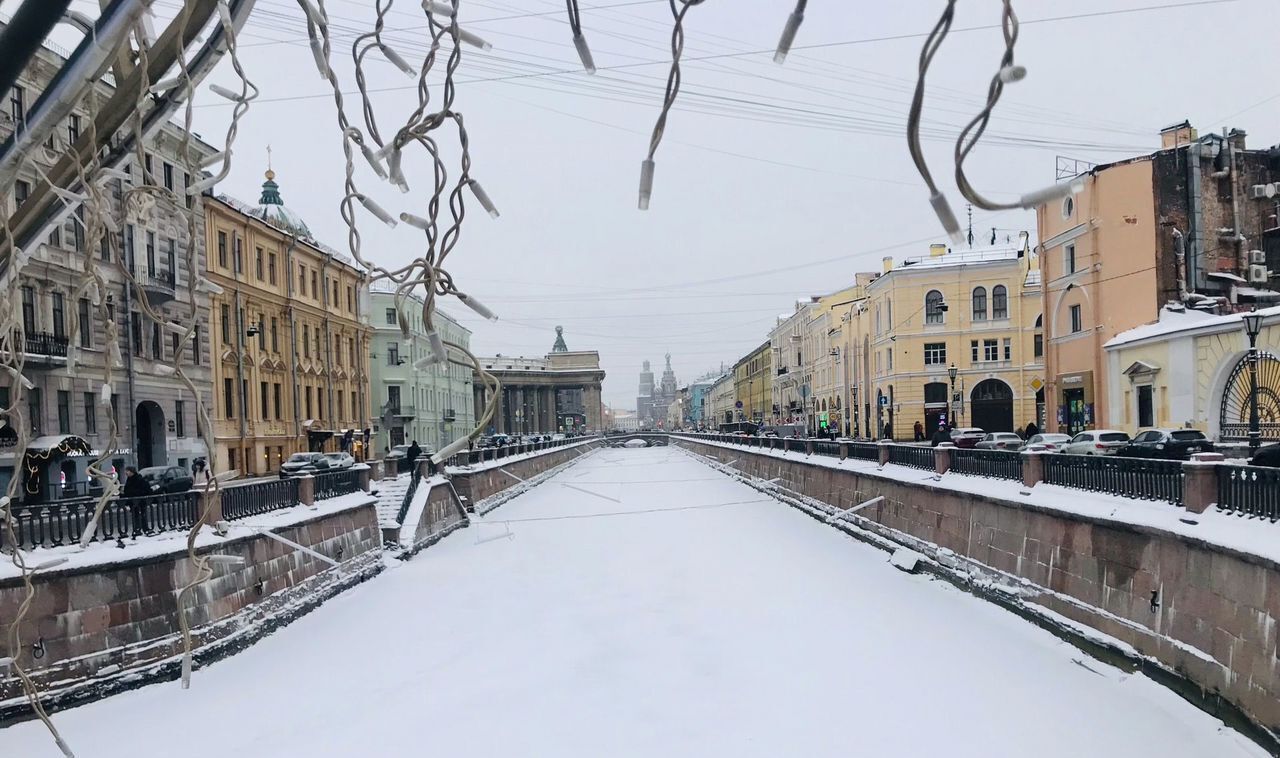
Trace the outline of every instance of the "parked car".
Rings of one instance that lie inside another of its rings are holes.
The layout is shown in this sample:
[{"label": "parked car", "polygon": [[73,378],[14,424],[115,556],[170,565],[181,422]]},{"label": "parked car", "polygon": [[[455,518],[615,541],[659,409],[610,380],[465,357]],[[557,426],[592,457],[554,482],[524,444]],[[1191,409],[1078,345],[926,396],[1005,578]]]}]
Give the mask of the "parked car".
[{"label": "parked car", "polygon": [[1121,430],[1103,430],[1091,430],[1078,433],[1067,443],[1061,446],[1060,452],[1068,454],[1083,455],[1114,455],[1130,441],[1129,435]]},{"label": "parked car", "polygon": [[999,450],[1017,451],[1023,446],[1023,439],[1017,434],[1010,432],[994,432],[986,434],[974,447],[978,449]]},{"label": "parked car", "polygon": [[1260,447],[1257,452],[1250,461],[1250,465],[1257,466],[1276,467],[1280,467],[1280,443]]},{"label": "parked car", "polygon": [[1071,436],[1066,434],[1049,433],[1047,434],[1037,434],[1028,439],[1026,443],[1021,449],[1023,451],[1040,451],[1057,452],[1060,448],[1071,440]]},{"label": "parked car", "polygon": [[311,452],[299,452],[292,455],[282,464],[279,474],[280,478],[286,478],[297,476],[313,475],[319,473],[325,473],[331,470],[330,462],[323,453]]},{"label": "parked car", "polygon": [[1132,439],[1129,444],[1119,450],[1117,454],[1126,457],[1188,460],[1192,454],[1203,452],[1214,452],[1214,446],[1201,431],[1193,429],[1152,429],[1141,432]]},{"label": "parked car", "polygon": [[350,469],[355,463],[354,457],[345,452],[332,452],[324,454],[329,463],[331,469],[336,470],[343,470]]},{"label": "parked car", "polygon": [[966,428],[955,428],[950,431],[951,442],[958,448],[974,448],[978,443],[986,437],[986,433],[983,429],[972,427]]},{"label": "parked car", "polygon": [[406,458],[410,445],[406,444],[393,445],[384,458],[395,459]]},{"label": "parked car", "polygon": [[138,473],[150,485],[153,492],[157,494],[183,492],[190,490],[193,485],[193,479],[190,473],[181,467],[154,466],[140,469]]}]

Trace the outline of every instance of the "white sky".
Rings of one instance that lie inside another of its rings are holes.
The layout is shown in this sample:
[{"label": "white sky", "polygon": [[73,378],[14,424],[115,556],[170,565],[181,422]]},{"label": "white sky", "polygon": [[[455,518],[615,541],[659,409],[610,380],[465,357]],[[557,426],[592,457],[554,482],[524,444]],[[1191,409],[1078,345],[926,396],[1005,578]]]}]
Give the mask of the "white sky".
[{"label": "white sky", "polygon": [[[919,255],[942,236],[906,149],[903,129],[920,44],[943,6],[942,0],[884,3],[812,0],[793,55],[782,68],[770,60],[791,0],[710,0],[688,12],[684,88],[659,150],[652,208],[636,210],[638,176],[669,64],[670,13],[665,0],[582,0],[583,26],[601,72],[592,78],[578,66],[561,0],[462,0],[460,22],[495,44],[488,54],[466,48],[459,76],[457,108],[467,117],[474,173],[503,214],[492,222],[475,205],[447,267],[458,284],[497,311],[502,321],[486,324],[456,303],[444,307],[475,331],[473,347],[478,354],[542,355],[562,323],[570,349],[598,349],[606,372],[605,401],[632,408],[642,359],[660,367],[667,351],[681,382],[738,358],[764,340],[777,314],[790,310],[793,299],[835,290],[859,270],[879,270],[881,255]],[[1008,87],[985,142],[969,160],[970,177],[989,194],[1004,198],[1053,182],[1055,154],[1104,163],[1155,148],[1159,127],[1186,118],[1203,131],[1243,127],[1253,148],[1280,142],[1280,93],[1274,79],[1274,40],[1246,30],[1274,26],[1280,15],[1273,0],[1180,3],[1163,0],[1025,0],[1017,4],[1023,24],[1017,59],[1030,70],[1024,82]],[[284,202],[302,215],[319,238],[343,250],[347,233],[338,215],[343,164],[331,93],[314,69],[297,4],[291,0],[260,0],[241,41],[243,61],[263,96],[247,113],[235,146],[236,168],[217,190],[255,201],[270,144]],[[1003,48],[998,28],[999,18],[999,3],[961,2],[953,33],[934,62],[925,114],[939,138],[926,144],[931,166],[964,216],[948,163],[956,130],[976,113]],[[373,53],[366,69],[383,125],[391,132],[415,104],[411,80]],[[359,185],[394,213],[424,211],[430,176],[423,154],[405,160],[412,192],[403,196],[360,165]],[[361,218],[365,255],[390,266],[406,263],[423,239],[409,226],[390,231],[365,213]],[[326,0],[331,20],[348,47],[336,49],[345,85],[352,83],[347,30],[372,26],[373,0]],[[974,212],[978,241],[1035,227],[1033,214]],[[221,145],[230,107],[202,92],[196,130]],[[424,24],[418,2],[398,0],[387,21],[393,29]],[[385,35],[404,57],[421,59],[424,38],[421,29]],[[155,0],[159,15],[172,14],[177,0]],[[225,62],[210,81],[235,82]],[[1073,16],[1139,8],[1141,12],[1069,19]]]}]

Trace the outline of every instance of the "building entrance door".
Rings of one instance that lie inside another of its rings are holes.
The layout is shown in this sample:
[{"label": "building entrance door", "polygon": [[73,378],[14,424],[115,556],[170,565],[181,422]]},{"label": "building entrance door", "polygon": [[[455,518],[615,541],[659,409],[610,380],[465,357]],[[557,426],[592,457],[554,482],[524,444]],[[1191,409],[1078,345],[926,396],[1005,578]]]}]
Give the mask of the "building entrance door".
[{"label": "building entrance door", "polygon": [[1065,416],[1066,433],[1073,435],[1086,429],[1085,397],[1083,388],[1063,390],[1063,405]]}]

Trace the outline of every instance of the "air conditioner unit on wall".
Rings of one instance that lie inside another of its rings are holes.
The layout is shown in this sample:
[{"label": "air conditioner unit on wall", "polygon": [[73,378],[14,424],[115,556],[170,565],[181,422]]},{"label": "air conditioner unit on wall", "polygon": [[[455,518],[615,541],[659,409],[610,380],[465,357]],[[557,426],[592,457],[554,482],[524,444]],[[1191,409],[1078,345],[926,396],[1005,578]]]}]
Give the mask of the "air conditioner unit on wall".
[{"label": "air conditioner unit on wall", "polygon": [[1248,278],[1251,283],[1265,283],[1269,280],[1270,273],[1265,265],[1251,264],[1249,267]]},{"label": "air conditioner unit on wall", "polygon": [[1266,261],[1266,256],[1264,250],[1249,250],[1249,263],[1254,264],[1265,265]]},{"label": "air conditioner unit on wall", "polygon": [[1259,200],[1271,198],[1275,196],[1279,188],[1276,183],[1267,183],[1269,184],[1252,185],[1250,188],[1250,195],[1251,199]]}]

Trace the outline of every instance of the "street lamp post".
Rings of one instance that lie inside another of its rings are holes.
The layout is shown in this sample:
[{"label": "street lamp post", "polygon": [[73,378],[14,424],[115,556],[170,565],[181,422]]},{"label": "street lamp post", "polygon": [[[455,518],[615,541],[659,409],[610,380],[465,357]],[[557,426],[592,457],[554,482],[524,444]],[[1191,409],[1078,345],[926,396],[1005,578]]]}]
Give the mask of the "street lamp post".
[{"label": "street lamp post", "polygon": [[956,427],[956,415],[958,414],[956,400],[955,384],[958,372],[956,365],[952,362],[948,369],[948,373],[950,381],[950,394],[949,398],[950,414],[949,425],[952,429]]},{"label": "street lamp post", "polygon": [[1256,305],[1250,312],[1243,315],[1242,319],[1249,342],[1249,352],[1248,356],[1250,383],[1249,405],[1250,409],[1248,437],[1251,457],[1256,454],[1260,445],[1260,425],[1258,405],[1258,397],[1259,393],[1257,371],[1259,356],[1256,344],[1258,336],[1260,332],[1263,315],[1257,312]]}]

